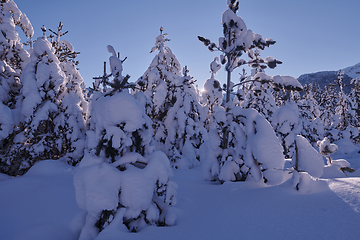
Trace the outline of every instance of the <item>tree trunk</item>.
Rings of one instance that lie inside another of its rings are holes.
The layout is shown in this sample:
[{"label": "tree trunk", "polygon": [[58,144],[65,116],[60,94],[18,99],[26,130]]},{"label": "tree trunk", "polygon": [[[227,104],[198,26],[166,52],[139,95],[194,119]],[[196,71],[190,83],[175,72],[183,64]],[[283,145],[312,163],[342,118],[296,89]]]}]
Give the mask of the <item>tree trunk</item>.
[{"label": "tree trunk", "polygon": [[295,142],[295,155],[296,153],[295,158],[295,164],[294,168],[297,172],[298,170],[298,160],[299,162],[298,157],[299,159],[298,153],[298,149],[296,139]]},{"label": "tree trunk", "polygon": [[226,94],[226,104],[230,101],[230,97],[231,91],[230,87],[231,77],[231,73],[230,69],[227,69],[227,79]]},{"label": "tree trunk", "polygon": [[[231,73],[230,69],[227,69],[227,77],[226,94],[226,101],[225,105],[226,115],[228,114],[229,110],[230,110],[228,106],[227,107],[229,100],[230,102],[230,95],[231,91],[230,87],[231,77]],[[228,148],[229,129],[228,127],[230,124],[231,123],[226,123],[224,127],[223,134],[224,132],[223,141],[223,148],[226,149]]]}]

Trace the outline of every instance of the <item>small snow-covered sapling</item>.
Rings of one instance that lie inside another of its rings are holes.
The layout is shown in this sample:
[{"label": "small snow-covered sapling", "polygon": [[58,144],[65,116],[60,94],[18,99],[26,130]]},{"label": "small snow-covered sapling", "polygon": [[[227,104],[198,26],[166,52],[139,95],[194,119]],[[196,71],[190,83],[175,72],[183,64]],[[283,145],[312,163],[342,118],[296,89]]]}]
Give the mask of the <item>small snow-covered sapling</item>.
[{"label": "small snow-covered sapling", "polygon": [[325,156],[328,161],[329,166],[331,163],[332,165],[332,160],[330,155],[334,153],[338,150],[338,146],[335,144],[331,144],[327,137],[326,137],[322,140],[317,141],[317,146],[319,149],[320,154],[323,156]]},{"label": "small snow-covered sapling", "polygon": [[349,173],[356,171],[352,168],[350,168],[350,164],[345,160],[336,160],[332,161],[332,159],[330,155],[337,151],[338,150],[338,146],[335,144],[331,144],[327,138],[326,136],[322,141],[318,141],[317,144],[317,145],[319,148],[320,154],[326,157],[328,161],[328,165],[335,164],[340,166],[339,170],[341,170],[346,176],[348,175],[344,172],[351,172]]}]

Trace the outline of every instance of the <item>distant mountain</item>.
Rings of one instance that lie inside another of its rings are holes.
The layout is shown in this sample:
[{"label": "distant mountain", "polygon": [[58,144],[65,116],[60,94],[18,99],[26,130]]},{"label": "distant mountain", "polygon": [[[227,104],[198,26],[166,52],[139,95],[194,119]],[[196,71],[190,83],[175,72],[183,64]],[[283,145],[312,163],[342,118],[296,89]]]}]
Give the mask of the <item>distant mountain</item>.
[{"label": "distant mountain", "polygon": [[[335,78],[336,80],[338,70],[336,71],[324,71],[313,73],[305,74],[301,75],[298,79],[299,82],[303,85],[315,82],[316,83],[322,88],[327,85],[331,83],[331,84],[335,84]],[[360,76],[357,72],[360,72],[360,63],[356,64],[356,65],[343,69],[344,73],[343,82],[345,84],[344,91],[348,93],[349,92],[350,92],[352,86],[350,84],[351,80],[356,77]],[[336,88],[338,89],[337,85]]]},{"label": "distant mountain", "polygon": [[360,77],[360,74],[357,73],[360,72],[360,63],[357,64],[353,66],[349,67],[348,67],[342,70],[349,76],[349,77],[354,78]]}]

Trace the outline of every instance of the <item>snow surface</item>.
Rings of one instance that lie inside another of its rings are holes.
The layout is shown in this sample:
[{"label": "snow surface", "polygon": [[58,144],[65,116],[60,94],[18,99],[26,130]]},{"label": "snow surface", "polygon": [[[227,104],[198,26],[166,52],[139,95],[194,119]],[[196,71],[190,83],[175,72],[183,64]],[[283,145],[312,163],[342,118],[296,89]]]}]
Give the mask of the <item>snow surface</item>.
[{"label": "snow surface", "polygon": [[0,175],[0,187],[1,191],[0,200],[1,209],[0,220],[0,239],[12,239],[41,240],[39,239],[68,240],[77,239],[84,222],[85,213],[80,210],[75,201],[75,190],[73,186],[73,174],[74,168],[66,164],[59,161],[43,161],[29,170],[29,172],[22,177],[10,178],[3,174]]},{"label": "snow surface", "polygon": [[[152,226],[146,227],[138,233],[129,233],[124,225],[115,221],[97,236],[96,240],[131,239],[170,239],[174,240],[193,239],[258,239],[339,239],[358,240],[360,235],[360,174],[359,170],[349,178],[330,178],[319,181],[311,194],[301,194],[292,187],[292,180],[290,174],[284,172],[287,181],[280,185],[271,187],[251,181],[241,182],[227,182],[222,185],[203,180],[200,167],[188,170],[175,170],[172,180],[179,185],[177,193],[178,203],[174,208],[178,217],[175,226],[169,227],[160,227]],[[78,169],[58,161],[49,160],[36,163],[25,176],[12,178],[0,173],[0,232],[1,239],[41,240],[56,239],[78,239],[81,229],[85,223],[86,212],[80,209],[76,204],[73,178]],[[359,159],[359,155],[343,155],[353,157],[347,161],[352,162]],[[118,211],[119,216],[125,212]]]}]

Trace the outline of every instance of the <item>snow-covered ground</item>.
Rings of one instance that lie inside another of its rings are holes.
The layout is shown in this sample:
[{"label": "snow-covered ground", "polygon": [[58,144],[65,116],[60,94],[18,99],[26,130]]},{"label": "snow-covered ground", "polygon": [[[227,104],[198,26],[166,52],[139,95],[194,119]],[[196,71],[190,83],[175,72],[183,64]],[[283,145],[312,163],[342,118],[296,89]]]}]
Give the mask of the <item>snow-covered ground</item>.
[{"label": "snow-covered ground", "polygon": [[[244,182],[227,182],[222,185],[202,179],[201,167],[188,170],[174,170],[174,177],[171,179],[179,185],[177,196],[178,202],[175,208],[178,217],[175,226],[169,227],[148,226],[137,233],[129,233],[125,226],[115,220],[98,235],[97,239],[107,240],[118,239],[169,239],[173,240],[194,239],[341,239],[360,239],[360,170],[346,177],[321,179],[317,181],[312,193],[300,194],[292,186],[292,180],[289,173],[283,173],[289,180],[280,185],[271,187],[250,181]],[[86,213],[76,205],[73,177],[77,169],[61,162],[48,160],[38,163],[24,176],[13,178],[0,174],[0,239],[43,240],[65,240],[77,239],[85,222]],[[344,155],[350,163],[358,165],[360,154],[355,153]]]}]

